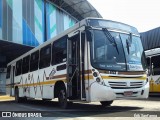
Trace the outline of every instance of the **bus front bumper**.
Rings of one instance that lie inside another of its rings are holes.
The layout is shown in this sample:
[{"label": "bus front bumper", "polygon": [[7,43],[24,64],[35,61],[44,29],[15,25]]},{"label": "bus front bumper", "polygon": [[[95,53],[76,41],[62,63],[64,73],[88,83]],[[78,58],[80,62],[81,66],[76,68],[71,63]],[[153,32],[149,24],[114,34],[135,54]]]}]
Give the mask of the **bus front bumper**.
[{"label": "bus front bumper", "polygon": [[147,82],[145,86],[144,84],[144,86],[140,88],[128,89],[113,89],[113,90],[116,95],[116,99],[135,99],[148,98],[149,92],[149,81],[148,84]]},{"label": "bus front bumper", "polygon": [[113,90],[109,87],[102,85],[101,85],[96,82],[92,84],[90,88],[90,102],[103,101],[110,101],[116,99],[116,95]]},{"label": "bus front bumper", "polygon": [[95,82],[95,83],[92,84],[90,88],[90,102],[101,101],[109,101],[117,99],[135,99],[148,98],[149,92],[149,82],[147,82],[144,86],[140,88],[128,89],[112,89],[112,88],[107,86],[101,85]]}]

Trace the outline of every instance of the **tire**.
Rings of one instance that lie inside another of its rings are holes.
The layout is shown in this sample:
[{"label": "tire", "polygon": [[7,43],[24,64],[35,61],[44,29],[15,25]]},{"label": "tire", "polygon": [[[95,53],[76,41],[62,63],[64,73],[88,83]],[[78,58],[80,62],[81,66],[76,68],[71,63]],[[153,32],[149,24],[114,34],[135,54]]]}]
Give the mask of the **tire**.
[{"label": "tire", "polygon": [[59,106],[64,109],[66,109],[68,104],[67,100],[67,96],[66,91],[65,89],[60,89],[58,93],[58,98]]},{"label": "tire", "polygon": [[113,99],[112,101],[102,101],[100,102],[103,107],[109,106],[113,103]]},{"label": "tire", "polygon": [[22,99],[21,97],[21,102],[27,102],[27,97],[23,97]]},{"label": "tire", "polygon": [[42,98],[43,101],[51,101],[53,99]]}]

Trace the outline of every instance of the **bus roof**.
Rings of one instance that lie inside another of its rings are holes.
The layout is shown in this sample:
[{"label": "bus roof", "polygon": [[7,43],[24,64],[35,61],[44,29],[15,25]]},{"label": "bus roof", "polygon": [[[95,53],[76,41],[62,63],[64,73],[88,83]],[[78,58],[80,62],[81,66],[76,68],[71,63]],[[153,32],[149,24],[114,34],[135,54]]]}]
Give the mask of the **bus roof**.
[{"label": "bus roof", "polygon": [[[49,44],[50,44],[54,41],[57,40],[62,37],[68,34],[81,27],[87,25],[87,20],[92,20],[90,19],[97,20],[95,19],[100,20],[104,20],[106,19],[98,18],[97,18],[90,17],[86,18],[78,22],[72,27],[64,31],[58,35],[54,37],[49,40],[48,40],[42,44],[38,46],[27,52],[19,57],[15,59],[6,65],[8,66],[15,63],[17,61],[30,54],[37,51],[38,50]],[[128,25],[120,22],[109,20],[105,20],[107,21],[121,24],[126,25],[132,27],[136,29],[135,27]]]},{"label": "bus roof", "polygon": [[157,48],[153,49],[145,51],[145,53],[146,57],[150,57],[160,55],[160,48]]},{"label": "bus roof", "polygon": [[40,49],[47,45],[52,43],[54,41],[66,35],[80,27],[86,24],[85,21],[87,20],[85,19],[77,23],[72,27],[64,31],[58,35],[54,37],[49,40],[46,41],[42,44],[36,47],[29,51],[17,58],[7,64],[7,66],[11,65],[12,64],[26,56],[34,52],[35,52]]}]

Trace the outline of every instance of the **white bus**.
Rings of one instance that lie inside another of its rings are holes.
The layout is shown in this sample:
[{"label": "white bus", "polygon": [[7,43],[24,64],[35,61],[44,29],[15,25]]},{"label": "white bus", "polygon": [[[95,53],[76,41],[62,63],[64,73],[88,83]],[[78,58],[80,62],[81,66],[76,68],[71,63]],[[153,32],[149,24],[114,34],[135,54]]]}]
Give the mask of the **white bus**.
[{"label": "white bus", "polygon": [[160,95],[160,61],[159,63],[160,59],[160,48],[156,48],[154,49],[153,49],[145,51],[146,56],[147,60],[148,68],[148,77],[150,85],[150,91],[149,89],[150,95]]},{"label": "white bus", "polygon": [[115,99],[123,98],[147,98],[149,91],[149,82],[147,81],[145,56],[141,42],[139,33],[136,28],[122,23],[102,19],[92,18],[87,18],[77,23],[74,27],[73,27],[65,31],[59,35],[19,57],[8,64],[7,73],[7,90],[10,95],[15,96],[15,100],[18,102],[25,100],[27,98],[37,98],[50,100],[54,98],[58,98],[59,103],[62,108],[66,108],[68,101],[77,101],[90,102],[99,101],[103,106],[107,106],[111,104]]}]

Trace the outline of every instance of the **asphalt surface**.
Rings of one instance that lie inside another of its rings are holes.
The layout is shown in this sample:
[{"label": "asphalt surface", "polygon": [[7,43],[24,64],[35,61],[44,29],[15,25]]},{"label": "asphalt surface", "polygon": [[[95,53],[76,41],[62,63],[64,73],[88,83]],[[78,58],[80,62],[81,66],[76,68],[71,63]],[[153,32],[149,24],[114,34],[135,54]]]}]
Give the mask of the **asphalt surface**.
[{"label": "asphalt surface", "polygon": [[[159,118],[160,116],[160,96],[156,97],[151,97],[147,99],[141,100],[115,100],[111,106],[103,108],[99,102],[87,103],[76,103],[70,104],[68,109],[64,109],[66,110],[60,108],[57,101],[52,101],[32,100],[28,100],[27,102],[23,103],[16,103],[13,98],[9,99],[7,98],[1,99],[1,96],[0,99],[0,116],[5,116],[8,111],[10,115],[11,114],[12,118],[9,117],[5,118],[0,117],[0,119],[12,119],[10,120],[23,119],[21,118],[22,116],[24,120],[29,118],[26,117],[31,117],[28,119],[35,119],[33,120],[50,119],[52,118],[57,119],[81,119],[83,116],[83,120],[86,119],[100,119],[112,117],[118,117],[116,118],[123,117],[134,117],[139,118],[141,117],[150,119],[151,117],[156,119],[158,115]],[[37,117],[39,118],[31,118],[33,117]]]}]

